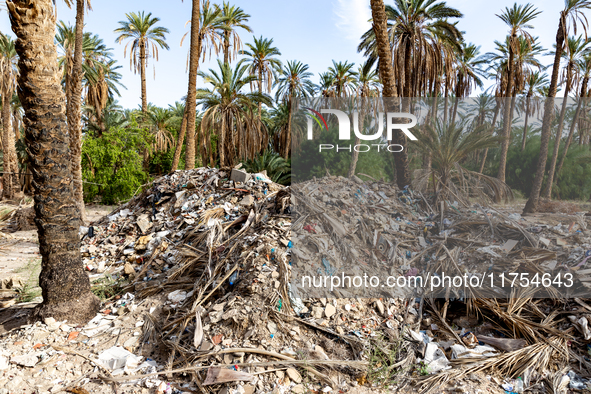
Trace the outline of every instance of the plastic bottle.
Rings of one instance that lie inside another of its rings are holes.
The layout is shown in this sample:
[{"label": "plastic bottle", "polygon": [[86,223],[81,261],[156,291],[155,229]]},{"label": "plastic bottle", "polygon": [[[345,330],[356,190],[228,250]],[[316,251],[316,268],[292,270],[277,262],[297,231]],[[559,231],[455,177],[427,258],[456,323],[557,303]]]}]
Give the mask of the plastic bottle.
[{"label": "plastic bottle", "polygon": [[238,270],[237,270],[230,276],[229,280],[229,284],[231,285],[234,285],[236,282],[238,278]]},{"label": "plastic bottle", "polygon": [[524,384],[521,376],[514,381],[514,391],[517,393],[523,393],[524,391]]}]

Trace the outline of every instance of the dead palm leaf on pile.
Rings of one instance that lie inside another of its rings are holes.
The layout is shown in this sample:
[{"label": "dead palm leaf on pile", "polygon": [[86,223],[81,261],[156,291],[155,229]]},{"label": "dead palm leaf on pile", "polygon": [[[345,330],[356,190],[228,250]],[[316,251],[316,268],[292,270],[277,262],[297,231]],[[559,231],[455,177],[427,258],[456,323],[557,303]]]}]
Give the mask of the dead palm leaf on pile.
[{"label": "dead palm leaf on pile", "polygon": [[[563,369],[569,362],[568,340],[564,338],[558,337],[551,337],[545,340],[515,351],[487,358],[463,358],[451,361],[453,369],[432,375],[420,380],[420,389],[422,393],[428,393],[439,389],[449,382],[458,380],[470,373],[485,372],[498,375],[505,378],[514,378],[521,376],[527,386],[531,381],[544,377],[548,371],[555,371]],[[466,367],[461,368],[462,364]]]},{"label": "dead palm leaf on pile", "polygon": [[532,308],[535,303],[533,298],[537,290],[533,288],[515,290],[507,302],[503,302],[499,299],[487,298],[477,298],[471,299],[469,307],[478,314],[496,324],[497,330],[503,332],[507,337],[516,339],[523,338],[532,344],[543,340],[549,335],[565,339],[571,339],[570,335],[566,332],[562,331],[556,327],[558,322],[556,319],[559,315],[558,311],[554,310],[547,315],[541,311],[536,306]]}]

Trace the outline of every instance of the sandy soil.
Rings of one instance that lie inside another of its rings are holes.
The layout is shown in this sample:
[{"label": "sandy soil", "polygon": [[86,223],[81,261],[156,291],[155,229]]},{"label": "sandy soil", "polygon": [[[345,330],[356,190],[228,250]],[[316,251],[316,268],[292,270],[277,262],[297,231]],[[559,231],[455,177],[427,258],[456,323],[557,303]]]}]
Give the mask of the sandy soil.
[{"label": "sandy soil", "polygon": [[[7,234],[5,233],[0,234],[0,281],[3,279],[17,276],[25,280],[29,279],[33,267],[38,264],[38,260],[40,259],[38,238],[36,230],[30,230]],[[95,205],[88,205],[86,209],[88,221],[92,222],[111,212],[114,208],[113,206]],[[0,213],[6,209],[15,209],[16,205],[4,204],[0,203]]]}]

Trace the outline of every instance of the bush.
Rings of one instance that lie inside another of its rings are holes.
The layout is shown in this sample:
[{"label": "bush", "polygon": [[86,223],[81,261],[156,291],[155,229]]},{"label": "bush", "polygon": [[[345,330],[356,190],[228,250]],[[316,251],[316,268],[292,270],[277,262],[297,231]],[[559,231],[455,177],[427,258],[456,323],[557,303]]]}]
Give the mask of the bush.
[{"label": "bush", "polygon": [[149,139],[144,130],[140,129],[135,124],[130,127],[124,128],[112,129],[104,133],[101,137],[97,137],[92,134],[85,135],[83,140],[82,155],[82,161],[85,201],[93,201],[99,196],[102,204],[117,204],[123,200],[129,199],[149,179],[148,174],[142,169],[142,153],[146,147],[146,143]]},{"label": "bush", "polygon": [[278,154],[274,152],[267,151],[254,159],[243,162],[246,171],[253,173],[257,173],[266,170],[268,176],[273,182],[285,185],[289,185],[291,182],[291,160],[286,160]]}]

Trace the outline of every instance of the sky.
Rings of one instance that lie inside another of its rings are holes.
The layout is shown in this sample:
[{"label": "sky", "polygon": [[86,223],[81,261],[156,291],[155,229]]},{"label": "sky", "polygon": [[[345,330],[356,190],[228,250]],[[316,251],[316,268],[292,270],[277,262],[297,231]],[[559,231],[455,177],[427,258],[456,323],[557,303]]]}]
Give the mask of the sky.
[{"label": "sky", "polygon": [[[365,60],[356,50],[361,35],[370,28],[371,13],[368,0],[300,0],[296,1],[274,0],[229,0],[250,15],[249,24],[254,33],[239,31],[243,43],[252,42],[252,36],[271,38],[282,54],[281,61],[298,60],[309,65],[315,84],[319,81],[318,74],[326,71],[333,61],[349,61],[359,65]],[[191,16],[191,0],[92,0],[93,10],[87,13],[85,30],[99,35],[113,51],[114,57],[121,65],[122,80],[127,89],[121,89],[119,104],[126,108],[136,108],[141,104],[140,91],[140,77],[130,70],[129,57],[124,58],[124,46],[115,42],[117,35],[113,32],[128,12],[146,11],[161,19],[159,25],[170,29],[167,40],[171,50],[160,50],[158,63],[151,61],[147,74],[147,89],[148,101],[158,106],[166,107],[186,95],[188,79],[186,70],[189,39],[180,47],[181,37],[190,29],[185,25]],[[461,11],[465,16],[459,20],[459,29],[465,31],[465,40],[480,46],[482,54],[494,50],[494,40],[503,40],[509,28],[495,15],[501,13],[504,8],[512,6],[515,1],[503,0],[448,0],[447,4]],[[555,40],[559,14],[564,5],[563,0],[528,0],[542,12],[533,22],[532,35],[540,37],[540,41],[544,48],[550,49]],[[75,13],[66,6],[63,0],[57,0],[58,20],[75,25]],[[0,31],[13,35],[8,16],[3,10],[0,14]],[[217,67],[215,57],[199,66],[202,71]],[[551,64],[552,58],[546,55],[542,60],[546,64]],[[197,86],[204,86],[200,77]],[[393,0],[385,0],[385,4],[392,4]]]}]

